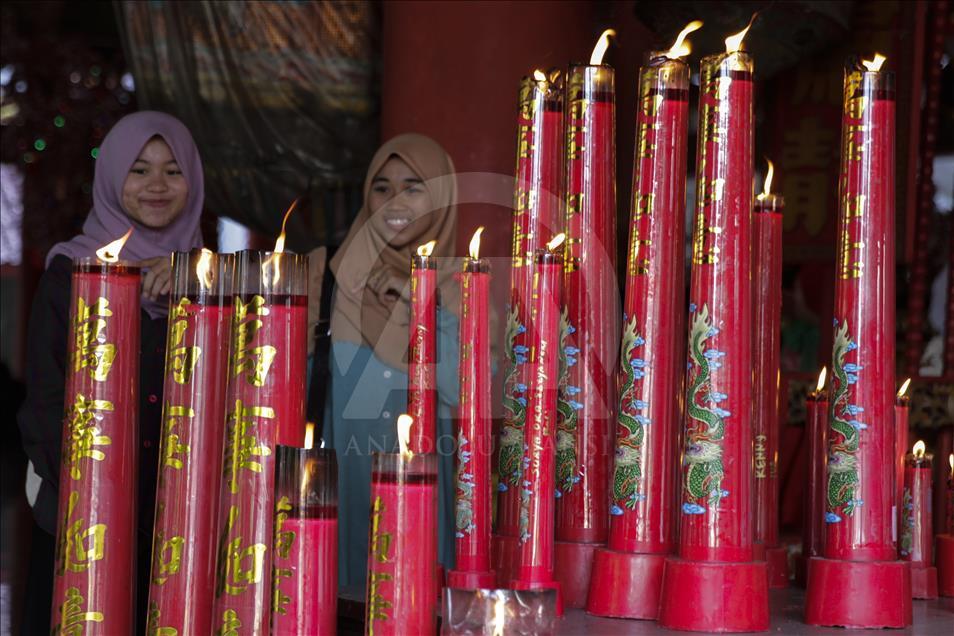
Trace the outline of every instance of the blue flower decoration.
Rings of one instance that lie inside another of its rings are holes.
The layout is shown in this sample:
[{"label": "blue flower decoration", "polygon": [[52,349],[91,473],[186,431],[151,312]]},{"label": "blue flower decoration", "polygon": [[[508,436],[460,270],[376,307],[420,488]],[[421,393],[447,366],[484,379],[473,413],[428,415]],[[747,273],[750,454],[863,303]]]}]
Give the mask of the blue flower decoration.
[{"label": "blue flower decoration", "polygon": [[581,392],[581,388],[580,387],[572,386],[567,386],[566,389],[566,393],[569,395],[576,395],[580,393]]},{"label": "blue flower decoration", "polygon": [[615,516],[619,516],[623,515],[624,511],[618,506],[614,504],[614,505],[611,506],[610,510],[610,514]]},{"label": "blue flower decoration", "polygon": [[515,388],[516,392],[521,393],[523,393],[527,391],[528,387],[526,384],[522,383],[518,383]]},{"label": "blue flower decoration", "polygon": [[580,349],[576,347],[570,346],[564,348],[565,353],[569,356],[575,356],[579,353]]},{"label": "blue flower decoration", "polygon": [[862,370],[863,366],[851,363],[846,363],[843,367],[846,372],[851,372],[853,373]]},{"label": "blue flower decoration", "polygon": [[725,498],[728,497],[729,493],[729,491],[727,490],[721,490],[720,492],[720,496],[721,498]]},{"label": "blue flower decoration", "polygon": [[704,352],[704,357],[709,360],[714,360],[722,358],[726,355],[725,352],[720,351],[713,349],[709,349]]},{"label": "blue flower decoration", "polygon": [[702,514],[705,512],[705,508],[697,504],[689,503],[683,503],[682,508],[683,513],[693,515],[698,514]]},{"label": "blue flower decoration", "polygon": [[850,341],[847,346],[847,351],[852,351],[858,348],[858,344],[853,341]]},{"label": "blue flower decoration", "polygon": [[460,532],[455,532],[455,537],[458,538],[463,538],[464,536],[464,534]]},{"label": "blue flower decoration", "polygon": [[649,405],[648,402],[641,400],[636,400],[632,402],[632,404],[633,408],[638,409],[643,409],[648,408]]},{"label": "blue flower decoration", "polygon": [[714,327],[710,327],[708,331],[707,332],[707,337],[713,337],[719,334],[720,332],[719,328]]},{"label": "blue flower decoration", "polygon": [[645,360],[640,358],[635,358],[630,361],[631,368],[645,368],[647,364]]},{"label": "blue flower decoration", "polygon": [[846,408],[847,413],[852,416],[856,416],[863,412],[864,412],[864,408],[856,405],[848,405]]},{"label": "blue flower decoration", "polygon": [[650,425],[651,421],[650,419],[642,415],[636,415],[634,419],[640,424],[644,426],[646,426]]},{"label": "blue flower decoration", "polygon": [[503,482],[499,482],[497,486],[497,491],[500,492],[505,492],[509,490],[507,485]]},{"label": "blue flower decoration", "polygon": [[527,399],[524,397],[520,397],[516,398],[516,400],[520,404],[525,407],[527,406]]},{"label": "blue flower decoration", "polygon": [[634,379],[640,379],[644,377],[646,373],[639,369],[635,368],[633,370]]},{"label": "blue flower decoration", "polygon": [[849,500],[848,504],[852,506],[853,507],[859,507],[863,505],[864,504],[863,500],[859,499],[854,499],[856,500]]},{"label": "blue flower decoration", "polygon": [[528,359],[525,355],[518,354],[515,356],[515,360],[517,364],[522,364],[526,363]]},{"label": "blue flower decoration", "polygon": [[830,512],[826,512],[825,517],[825,523],[837,523],[841,521],[841,518],[837,514]]},{"label": "blue flower decoration", "polygon": [[555,492],[555,498],[562,498],[562,492],[558,489],[556,489]]},{"label": "blue flower decoration", "polygon": [[857,430],[863,430],[868,428],[868,425],[854,419],[849,421],[849,424]]},{"label": "blue flower decoration", "polygon": [[577,363],[577,358],[573,357],[567,356],[566,361],[567,359],[567,366],[573,366]]},{"label": "blue flower decoration", "polygon": [[523,324],[518,324],[517,331],[518,334],[522,334],[526,332],[526,328]]},{"label": "blue flower decoration", "polygon": [[853,384],[857,382],[859,377],[855,374],[847,373],[846,376],[848,384]]},{"label": "blue flower decoration", "polygon": [[696,311],[697,309],[697,305],[694,303],[690,303],[689,306],[689,312],[691,313]]},{"label": "blue flower decoration", "polygon": [[715,407],[711,410],[717,415],[722,418],[730,417],[731,413],[730,412],[719,407]]},{"label": "blue flower decoration", "polygon": [[573,400],[569,400],[568,403],[574,410],[580,410],[583,408],[583,404],[575,401]]},{"label": "blue flower decoration", "polygon": [[709,396],[712,401],[717,403],[723,401],[727,398],[727,394],[718,392],[712,392]]},{"label": "blue flower decoration", "polygon": [[568,325],[567,329],[567,333],[571,334],[576,332],[577,331],[575,327],[571,325]]},{"label": "blue flower decoration", "polygon": [[719,369],[722,367],[722,363],[717,361],[711,361],[709,365],[710,369]]},{"label": "blue flower decoration", "polygon": [[529,348],[527,346],[523,345],[518,345],[513,348],[513,349],[515,353],[518,353],[522,354],[527,353],[529,352]]},{"label": "blue flower decoration", "polygon": [[637,336],[634,341],[634,346],[643,346],[645,343],[645,339],[641,336],[637,335]]}]

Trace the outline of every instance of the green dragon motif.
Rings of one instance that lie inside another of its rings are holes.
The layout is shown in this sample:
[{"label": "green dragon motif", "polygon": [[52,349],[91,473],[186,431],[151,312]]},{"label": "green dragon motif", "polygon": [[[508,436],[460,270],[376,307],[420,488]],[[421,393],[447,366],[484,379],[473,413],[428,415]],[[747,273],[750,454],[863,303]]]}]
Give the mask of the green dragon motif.
[{"label": "green dragon motif", "polygon": [[860,439],[860,432],[867,426],[856,419],[863,409],[849,403],[849,387],[857,381],[859,366],[845,362],[846,354],[858,347],[851,339],[846,321],[838,327],[834,339],[832,368],[833,372],[830,428],[833,433],[829,444],[827,499],[828,509],[825,522],[834,523],[840,522],[839,508],[846,515],[851,516],[853,512],[862,502],[854,498],[859,481],[857,466],[857,455]]},{"label": "green dragon motif", "polygon": [[635,316],[628,321],[622,332],[620,355],[620,367],[623,377],[617,421],[618,425],[613,474],[613,499],[616,503],[611,508],[611,514],[618,515],[623,514],[623,507],[634,509],[639,498],[638,488],[642,473],[641,455],[644,436],[644,425],[650,421],[638,412],[648,407],[646,403],[639,401],[636,389],[636,380],[645,376],[646,360],[633,355],[636,348],[645,345],[645,340],[638,334],[637,321]]},{"label": "green dragon motif", "polygon": [[579,350],[567,343],[568,337],[577,330],[570,323],[567,308],[564,307],[561,316],[560,375],[558,389],[556,436],[556,476],[557,496],[562,496],[562,492],[569,492],[580,479],[577,468],[577,443],[578,411],[584,406],[575,398],[580,392],[580,387],[569,385],[570,368],[576,364]]},{"label": "green dragon motif", "polygon": [[686,473],[685,488],[689,501],[683,503],[682,510],[688,514],[702,514],[705,510],[699,501],[707,501],[710,506],[716,506],[721,498],[729,494],[721,489],[724,474],[722,459],[722,441],[724,437],[724,418],[732,414],[716,405],[727,397],[723,394],[713,392],[711,384],[711,370],[720,368],[724,353],[713,349],[705,349],[705,342],[720,331],[710,323],[708,305],[704,305],[692,319],[689,338],[690,374],[691,380],[687,397],[687,414],[692,424],[687,423],[685,454]]},{"label": "green dragon motif", "polygon": [[475,485],[474,476],[468,466],[472,458],[472,452],[469,447],[469,442],[464,435],[463,431],[459,431],[457,443],[458,449],[457,454],[458,458],[456,476],[456,528],[455,537],[461,538],[472,533],[475,527],[473,520],[473,498]]},{"label": "green dragon motif", "polygon": [[516,344],[518,336],[526,332],[526,328],[518,322],[518,308],[515,304],[509,312],[505,338],[505,352],[508,362],[508,370],[505,378],[503,402],[504,410],[504,421],[501,429],[500,448],[498,458],[499,490],[504,491],[518,484],[522,469],[522,459],[524,451],[524,429],[526,405],[526,387],[519,382],[520,368],[526,361],[527,347]]},{"label": "green dragon motif", "polygon": [[899,552],[901,556],[909,556],[913,546],[914,528],[915,524],[913,510],[913,499],[910,488],[905,487],[903,491],[903,498],[901,514],[901,524],[899,546]]}]

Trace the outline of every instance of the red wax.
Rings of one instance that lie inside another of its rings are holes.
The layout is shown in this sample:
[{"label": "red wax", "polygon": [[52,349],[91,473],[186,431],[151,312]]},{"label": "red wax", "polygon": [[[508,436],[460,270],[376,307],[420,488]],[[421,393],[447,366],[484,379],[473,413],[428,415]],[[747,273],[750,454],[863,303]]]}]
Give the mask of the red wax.
[{"label": "red wax", "polygon": [[437,570],[437,482],[435,455],[415,455],[409,458],[394,454],[386,455],[376,454],[371,486],[368,570],[365,632],[368,636],[379,635],[433,634],[436,630],[438,593]]},{"label": "red wax", "polygon": [[[909,396],[897,396],[894,408],[895,426],[894,454],[893,459],[895,470],[895,498],[893,502],[894,510],[892,519],[897,521],[903,513],[903,494],[905,482],[905,470],[906,456],[909,448],[908,439],[909,417]],[[898,542],[900,528],[898,525],[893,533],[893,541]]]},{"label": "red wax", "polygon": [[436,413],[437,403],[436,380],[437,345],[436,306],[437,273],[435,260],[430,257],[412,257],[411,276],[411,303],[409,333],[408,384],[408,413],[415,421],[411,430],[410,451],[417,453],[433,453],[436,436]]},{"label": "red wax", "polygon": [[216,526],[223,445],[225,437],[225,396],[229,349],[222,344],[228,342],[232,308],[228,301],[209,297],[193,299],[184,296],[172,303],[169,319],[162,434],[149,596],[150,625],[175,629],[180,634],[206,634],[212,631],[212,592],[215,582]]},{"label": "red wax", "polygon": [[66,378],[53,601],[51,624],[57,634],[78,633],[104,635],[133,632],[135,619],[136,538],[136,484],[138,477],[138,450],[140,303],[140,270],[121,264],[111,265],[99,264],[95,258],[74,262],[70,306],[69,354]]},{"label": "red wax", "polygon": [[918,457],[912,454],[908,454],[905,461],[903,494],[900,520],[898,550],[901,559],[911,562],[912,567],[926,568],[933,565],[933,528],[931,499],[932,493],[932,455],[925,455]]},{"label": "red wax", "polygon": [[896,488],[894,407],[895,403],[894,112],[896,112],[890,74],[847,69],[845,80],[845,101],[839,202],[838,246],[836,266],[834,336],[832,368],[827,507],[826,558],[859,561],[889,561],[898,558],[892,533]]},{"label": "red wax", "polygon": [[690,291],[687,386],[679,552],[681,559],[740,562],[752,560],[753,521],[752,506],[753,455],[752,442],[752,342],[750,226],[752,207],[752,184],[753,90],[751,57],[742,52],[704,58],[701,65],[700,126],[696,168],[697,188]]},{"label": "red wax", "polygon": [[521,83],[517,125],[517,157],[515,177],[511,285],[504,348],[507,359],[504,383],[504,420],[501,428],[497,470],[499,476],[496,529],[499,534],[515,537],[519,534],[519,481],[522,470],[521,463],[524,452],[524,428],[528,396],[529,372],[527,368],[530,341],[528,333],[529,301],[531,292],[533,255],[562,228],[562,180],[563,114],[562,91],[558,83],[524,78]]},{"label": "red wax", "polygon": [[802,554],[805,559],[822,555],[825,541],[825,518],[827,483],[827,455],[828,401],[824,392],[813,392],[806,401],[807,413],[807,427],[809,464],[802,532]]},{"label": "red wax", "polygon": [[489,327],[489,293],[490,277],[485,268],[481,271],[482,261],[468,260],[464,272],[460,274],[461,293],[459,374],[460,382],[459,425],[457,441],[456,504],[456,572],[486,573],[491,571],[490,552],[491,492],[490,458],[491,450],[491,377]]},{"label": "red wax", "polygon": [[336,508],[330,506],[327,511],[321,511],[322,516],[304,517],[290,516],[283,521],[282,532],[293,533],[288,559],[275,556],[275,568],[288,576],[276,577],[277,589],[288,601],[284,612],[278,611],[273,614],[272,634],[287,636],[302,634],[318,636],[334,636],[337,632],[337,539],[338,525]]},{"label": "red wax", "polygon": [[778,546],[779,492],[778,474],[780,353],[782,268],[782,222],[783,200],[778,196],[769,194],[755,201],[753,220],[753,299],[752,303],[754,320],[753,363],[754,386],[753,397],[753,425],[755,517],[754,540],[757,552]]},{"label": "red wax", "polygon": [[512,587],[516,589],[532,589],[553,587],[554,549],[553,524],[554,520],[555,452],[555,428],[559,358],[558,347],[562,261],[559,257],[541,250],[535,257],[530,323],[531,345],[529,365],[531,369],[526,433],[527,449],[523,461],[525,466],[520,483],[521,500],[518,555]]},{"label": "red wax", "polygon": [[560,369],[557,426],[556,481],[558,495],[555,513],[555,531],[557,541],[605,542],[608,522],[607,488],[612,446],[616,393],[615,380],[618,340],[618,292],[616,279],[615,114],[614,70],[609,66],[572,65],[567,78],[567,118],[565,151],[567,174],[566,214],[567,254],[564,277],[564,316],[561,321]]},{"label": "red wax", "polygon": [[[275,410],[276,436],[270,443],[301,447],[304,442],[305,428],[307,333],[307,295],[275,295],[266,296],[268,315],[261,316],[262,324],[250,347],[271,346],[275,347],[275,355],[263,386],[257,387],[259,399],[263,400]],[[245,375],[249,373],[250,363],[246,363]]]}]

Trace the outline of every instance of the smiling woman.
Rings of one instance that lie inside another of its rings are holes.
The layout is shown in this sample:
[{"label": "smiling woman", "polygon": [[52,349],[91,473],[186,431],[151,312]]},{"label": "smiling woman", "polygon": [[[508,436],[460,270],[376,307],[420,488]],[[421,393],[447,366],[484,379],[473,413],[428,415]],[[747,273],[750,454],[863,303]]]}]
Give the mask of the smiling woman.
[{"label": "smiling woman", "polygon": [[178,217],[185,206],[189,190],[187,182],[171,149],[161,136],[155,136],[147,142],[134,162],[124,183],[122,193],[123,207],[130,218],[148,227],[156,229],[165,227]]}]

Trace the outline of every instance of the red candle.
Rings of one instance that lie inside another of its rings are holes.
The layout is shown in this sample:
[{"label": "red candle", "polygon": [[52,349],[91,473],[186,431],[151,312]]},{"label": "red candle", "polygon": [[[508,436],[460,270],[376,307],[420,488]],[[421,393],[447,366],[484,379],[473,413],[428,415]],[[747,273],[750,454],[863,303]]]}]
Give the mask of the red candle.
[{"label": "red candle", "polygon": [[459,376],[460,380],[459,425],[457,440],[456,506],[456,568],[448,572],[447,583],[450,588],[478,589],[494,587],[495,578],[490,559],[491,485],[490,477],[491,431],[491,372],[489,338],[489,267],[486,260],[479,259],[480,227],[475,233],[470,246],[470,258],[464,260],[464,271],[460,274],[461,298]]},{"label": "red candle", "polygon": [[688,128],[689,66],[677,57],[689,53],[681,47],[686,34],[702,25],[696,21],[685,29],[670,51],[651,53],[647,64],[640,69],[636,140],[622,336],[618,371],[619,407],[616,423],[615,460],[612,469],[608,545],[594,556],[587,610],[598,615],[654,619],[658,614],[664,557],[672,551],[674,535],[673,502],[675,498],[676,442],[680,413],[678,396],[685,367],[683,356],[685,195]]},{"label": "red candle", "polygon": [[[590,570],[595,544],[606,542],[608,519],[608,474],[611,462],[616,394],[615,377],[619,331],[619,294],[616,278],[615,100],[614,69],[600,62],[602,51],[596,50],[590,65],[571,64],[566,81],[566,250],[563,311],[560,323],[560,367],[556,429],[556,480],[555,535],[557,543],[555,565],[565,601],[572,607],[585,606],[589,577],[579,575]],[[608,41],[609,29],[596,45],[598,49]]]},{"label": "red candle", "polygon": [[[689,314],[688,365],[679,548],[678,557],[667,559],[659,621],[667,628],[709,631],[758,631],[768,629],[768,600],[765,562],[753,561],[752,318],[751,245],[753,109],[753,61],[740,47],[745,31],[726,40],[727,53],[705,57],[701,64],[696,213],[693,241]],[[737,598],[727,596],[724,590],[749,586],[748,593]]]},{"label": "red candle", "polygon": [[[910,385],[910,378],[903,383],[896,396],[894,410],[894,422],[895,434],[893,459],[896,472],[895,477],[895,494],[893,515],[892,519],[896,522],[903,513],[903,494],[905,478],[905,470],[908,441],[910,398],[906,393]],[[895,527],[893,531],[893,539],[896,543],[899,539],[899,527]]]},{"label": "red candle", "polygon": [[304,367],[307,300],[305,295],[306,257],[288,253],[247,251],[238,254],[230,353],[230,379],[227,392],[226,431],[218,527],[219,535],[213,628],[264,631],[269,623],[271,557],[270,552],[273,526],[274,454],[276,444],[290,441],[297,446],[304,441]]},{"label": "red candle", "polygon": [[925,443],[919,440],[914,446],[912,452],[906,455],[898,547],[901,559],[911,563],[912,581],[912,597],[922,599],[933,599],[938,597],[938,587],[937,570],[933,566],[933,544],[934,540],[932,514],[932,465],[933,455],[925,453]]},{"label": "red candle", "polygon": [[802,531],[802,551],[801,575],[803,583],[808,558],[822,555],[825,541],[825,525],[824,516],[826,504],[827,468],[827,418],[829,405],[825,388],[826,368],[822,368],[815,391],[810,393],[806,401],[807,413],[806,433],[808,441],[809,468],[807,472],[808,480],[804,500]]},{"label": "red candle", "polygon": [[527,449],[523,459],[524,468],[520,483],[521,501],[518,552],[514,578],[509,587],[520,590],[558,589],[557,613],[562,614],[558,584],[554,578],[554,538],[553,534],[555,471],[555,426],[557,399],[557,377],[559,366],[558,338],[559,334],[560,288],[563,260],[554,250],[562,245],[565,236],[560,234],[535,256],[529,327],[531,342],[529,365],[531,369],[526,431]]},{"label": "red candle", "polygon": [[779,513],[778,451],[780,430],[779,413],[780,352],[782,267],[782,216],[784,201],[782,197],[770,193],[773,165],[769,162],[763,193],[756,198],[752,220],[753,242],[753,299],[752,303],[754,328],[753,345],[753,369],[754,381],[753,400],[754,484],[755,510],[754,543],[756,558],[768,561],[770,587],[785,587],[788,583],[787,549],[779,546],[778,520]]},{"label": "red candle", "polygon": [[204,249],[173,253],[173,287],[170,304],[164,389],[163,424],[156,503],[149,596],[149,629],[173,629],[180,633],[210,634],[212,623],[212,591],[215,582],[216,524],[219,488],[209,488],[220,476],[224,437],[228,349],[221,344],[228,341],[232,309],[228,295],[231,291],[233,259]]},{"label": "red candle", "polygon": [[528,323],[531,276],[534,255],[561,224],[563,98],[558,72],[551,73],[551,78],[539,70],[521,81],[517,125],[517,156],[515,182],[511,282],[511,291],[504,347],[507,359],[503,401],[504,413],[500,436],[497,468],[498,491],[494,565],[498,573],[498,583],[505,585],[509,580],[519,526],[521,461],[524,454],[524,431],[529,375],[526,364],[529,351]]},{"label": "red candle", "polygon": [[426,453],[434,452],[436,433],[436,419],[437,397],[436,386],[437,280],[437,261],[431,255],[437,241],[431,241],[419,247],[411,262],[411,303],[409,333],[408,390],[408,412],[415,422],[410,443],[411,452]]},{"label": "red candle", "polygon": [[[898,559],[894,537],[896,492],[895,366],[894,251],[894,97],[893,74],[879,70],[884,58],[877,55],[873,62],[853,63],[846,68],[842,136],[834,325],[828,441],[826,540],[824,557],[810,560],[805,621],[811,624],[873,627],[903,627],[911,623],[910,569]],[[848,583],[857,594],[842,594]]]},{"label": "red candle", "polygon": [[[402,441],[402,452],[398,454],[374,454],[372,466],[370,524],[365,632],[367,636],[380,635],[433,634],[436,630],[438,592],[437,581],[437,456],[433,454],[413,454],[405,451],[406,443]],[[399,420],[399,439],[405,439],[400,428],[403,423]]]},{"label": "red candle", "polygon": [[946,502],[946,511],[944,519],[944,533],[937,535],[936,561],[938,573],[938,586],[940,595],[949,597],[954,596],[954,453],[951,453],[948,458],[950,469],[947,477],[945,498]]},{"label": "red candle", "polygon": [[118,260],[118,254],[127,236],[99,251],[100,258],[90,257],[74,260],[71,289],[69,353],[66,382],[58,528],[55,557],[52,629],[55,633],[113,634],[133,632],[135,621],[135,594],[136,548],[136,502],[139,365],[140,279],[139,269]]},{"label": "red candle", "polygon": [[337,632],[337,557],[337,465],[335,451],[311,447],[310,441],[306,441],[306,448],[279,446],[277,450],[275,529],[273,548],[272,634],[286,636],[305,634],[317,636],[334,636]]}]

